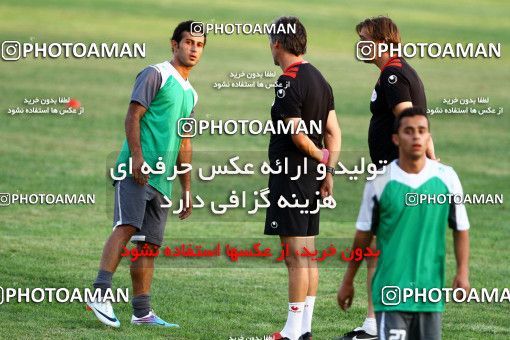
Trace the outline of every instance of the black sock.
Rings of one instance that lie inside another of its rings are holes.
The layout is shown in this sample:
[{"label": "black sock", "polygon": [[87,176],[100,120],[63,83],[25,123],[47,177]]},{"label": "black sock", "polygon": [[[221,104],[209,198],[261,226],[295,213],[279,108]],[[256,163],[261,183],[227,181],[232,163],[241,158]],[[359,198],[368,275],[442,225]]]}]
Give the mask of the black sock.
[{"label": "black sock", "polygon": [[150,302],[150,295],[146,294],[143,294],[133,297],[132,302],[132,304],[134,312],[133,313],[135,317],[140,318],[145,316],[148,315],[151,309]]},{"label": "black sock", "polygon": [[114,273],[103,270],[99,270],[95,281],[92,286],[97,289],[101,289],[101,293],[102,297],[104,297],[107,289],[111,289],[112,283],[112,278],[113,274]]}]

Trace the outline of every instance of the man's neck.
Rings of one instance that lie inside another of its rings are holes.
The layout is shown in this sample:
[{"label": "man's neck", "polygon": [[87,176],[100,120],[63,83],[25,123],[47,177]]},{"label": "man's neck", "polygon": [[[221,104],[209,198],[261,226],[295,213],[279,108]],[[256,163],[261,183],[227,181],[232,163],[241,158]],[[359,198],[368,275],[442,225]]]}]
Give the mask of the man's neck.
[{"label": "man's neck", "polygon": [[426,157],[424,156],[417,159],[414,159],[406,158],[401,155],[398,160],[398,166],[405,172],[411,174],[416,174],[420,172],[425,166],[426,162]]},{"label": "man's neck", "polygon": [[382,71],[384,67],[391,58],[389,54],[390,53],[383,53],[383,54],[379,59],[378,57],[375,61],[376,66]]},{"label": "man's neck", "polygon": [[281,59],[279,63],[280,68],[281,66],[282,71],[284,71],[291,65],[295,63],[301,62],[305,61],[304,60],[302,55],[297,56],[290,54],[285,54]]},{"label": "man's neck", "polygon": [[170,62],[173,67],[177,70],[182,77],[183,79],[187,80],[188,77],[192,67],[188,67],[183,65],[175,58],[170,61]]}]

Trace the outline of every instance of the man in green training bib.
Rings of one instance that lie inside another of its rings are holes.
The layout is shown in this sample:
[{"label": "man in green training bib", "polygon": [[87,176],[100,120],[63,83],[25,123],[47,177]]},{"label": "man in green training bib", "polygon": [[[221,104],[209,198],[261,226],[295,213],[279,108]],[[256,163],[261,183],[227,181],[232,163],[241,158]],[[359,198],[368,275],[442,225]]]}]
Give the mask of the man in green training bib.
[{"label": "man in green training bib", "polygon": [[[380,252],[376,271],[372,281],[372,295],[376,316],[379,339],[441,339],[441,314],[444,310],[444,299],[425,299],[423,293],[445,288],[445,265],[446,225],[452,229],[457,263],[457,272],[451,288],[468,291],[470,287],[468,276],[469,242],[469,223],[464,205],[451,200],[435,199],[439,197],[463,196],[463,191],[458,176],[452,168],[426,157],[426,151],[430,138],[428,117],[422,108],[413,107],[403,111],[396,120],[392,140],[399,148],[399,158],[390,163],[386,172],[366,184],[356,226],[356,232],[353,249],[368,247],[373,233],[377,236],[377,248]],[[346,311],[351,305],[354,294],[353,281],[361,262],[352,261],[349,265],[338,293],[338,304]],[[403,300],[404,292],[415,292],[412,297]]]},{"label": "man in green training bib", "polygon": [[[104,247],[99,270],[94,287],[104,292],[111,287],[112,277],[120,261],[122,249],[130,239],[137,244],[138,249],[148,248],[155,251],[161,246],[169,208],[160,206],[166,202],[164,196],[171,197],[173,182],[167,178],[174,174],[174,166],[178,169],[185,163],[191,164],[191,139],[180,131],[180,120],[193,117],[193,110],[197,102],[198,96],[188,80],[189,72],[199,61],[206,42],[203,26],[190,20],[179,24],[174,31],[171,41],[173,56],[172,60],[149,66],[139,73],[135,82],[125,122],[126,137],[117,160],[115,178],[123,178],[115,182],[115,197],[113,231]],[[140,325],[157,325],[167,327],[179,327],[161,319],[153,312],[150,302],[150,290],[154,269],[154,257],[142,256],[131,265],[130,271],[133,287],[133,314],[130,323]],[[119,327],[120,323],[114,313],[110,302],[92,301],[87,304],[100,321],[109,326]],[[185,219],[191,214],[191,173],[178,174],[185,205],[178,218]],[[130,169],[128,176],[120,176],[117,169],[123,164]],[[149,167],[155,171],[146,171]]]}]

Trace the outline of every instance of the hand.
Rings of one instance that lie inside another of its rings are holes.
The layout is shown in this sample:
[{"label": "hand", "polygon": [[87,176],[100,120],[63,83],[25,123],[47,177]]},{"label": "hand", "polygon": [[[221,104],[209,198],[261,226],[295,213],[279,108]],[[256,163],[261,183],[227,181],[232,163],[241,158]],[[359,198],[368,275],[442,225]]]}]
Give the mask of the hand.
[{"label": "hand", "polygon": [[[453,290],[454,290],[458,288],[464,289],[467,295],[468,294],[469,296],[470,287],[470,283],[467,274],[460,274],[458,272],[454,279],[452,285]],[[457,299],[462,299],[462,295],[459,291],[456,296]]]},{"label": "hand", "polygon": [[426,153],[426,155],[429,159],[438,161],[439,163],[440,159],[438,158],[436,158],[435,152],[434,145],[432,141],[433,140],[430,140],[427,146]]},{"label": "hand", "polygon": [[147,182],[149,178],[149,174],[144,174],[140,171],[145,161],[144,160],[142,156],[135,156],[133,157],[132,158],[132,173],[134,181],[138,184],[142,186],[144,186]]},{"label": "hand", "polygon": [[327,172],[326,176],[323,181],[320,188],[320,193],[322,198],[325,198],[333,195],[333,179],[332,174],[328,173]]},{"label": "hand", "polygon": [[350,283],[342,282],[337,294],[337,300],[338,304],[342,310],[346,311],[351,307],[354,296],[354,288],[352,283]]},{"label": "hand", "polygon": [[183,220],[187,218],[191,215],[192,209],[192,199],[191,192],[189,191],[183,191],[181,197],[184,204],[183,209],[179,214],[179,219]]}]

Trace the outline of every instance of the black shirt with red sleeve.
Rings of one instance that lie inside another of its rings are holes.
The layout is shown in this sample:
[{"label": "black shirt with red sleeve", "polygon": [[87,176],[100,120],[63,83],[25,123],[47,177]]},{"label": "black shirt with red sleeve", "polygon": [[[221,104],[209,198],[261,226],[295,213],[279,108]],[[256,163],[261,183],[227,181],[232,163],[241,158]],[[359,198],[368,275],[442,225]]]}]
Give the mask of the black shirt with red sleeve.
[{"label": "black shirt with red sleeve", "polygon": [[[275,95],[274,102],[271,109],[271,118],[275,127],[277,126],[277,121],[297,117],[303,120],[306,128],[310,130],[310,121],[321,122],[322,129],[321,133],[313,131],[307,135],[317,147],[322,148],[322,142],[329,111],[334,110],[334,100],[332,88],[322,75],[319,70],[309,63],[305,61],[292,64],[286,68],[283,74],[279,77],[275,91]],[[299,151],[293,142],[290,134],[272,134],[269,146],[269,159],[273,160],[280,157],[284,157],[292,153],[299,153]]]},{"label": "black shirt with red sleeve", "polygon": [[392,109],[399,103],[409,101],[416,107],[420,107],[426,110],[426,98],[423,83],[414,69],[402,58],[392,57],[384,66],[372,94],[370,108],[372,115],[370,122],[368,136],[368,140],[370,155],[373,163],[379,167],[383,165],[379,162],[385,160],[389,163],[398,157],[398,148],[392,143],[392,138],[395,116]]}]

